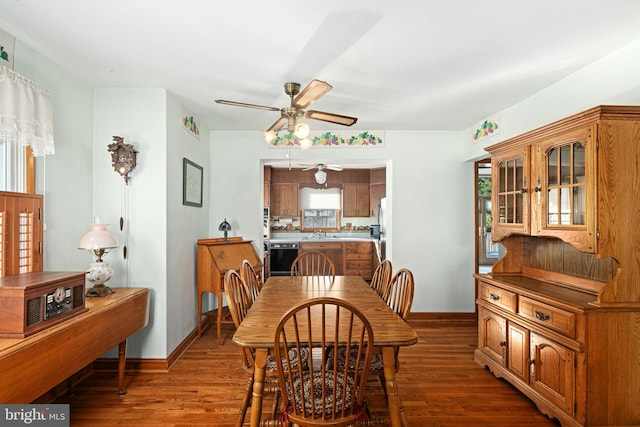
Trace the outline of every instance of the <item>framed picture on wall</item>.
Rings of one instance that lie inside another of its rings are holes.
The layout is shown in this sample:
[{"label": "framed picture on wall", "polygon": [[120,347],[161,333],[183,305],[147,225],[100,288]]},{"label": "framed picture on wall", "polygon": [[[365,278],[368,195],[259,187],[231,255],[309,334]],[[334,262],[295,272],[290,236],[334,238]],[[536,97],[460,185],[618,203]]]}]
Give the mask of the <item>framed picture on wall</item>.
[{"label": "framed picture on wall", "polygon": [[195,163],[183,157],[183,205],[202,207],[203,187],[203,168]]}]

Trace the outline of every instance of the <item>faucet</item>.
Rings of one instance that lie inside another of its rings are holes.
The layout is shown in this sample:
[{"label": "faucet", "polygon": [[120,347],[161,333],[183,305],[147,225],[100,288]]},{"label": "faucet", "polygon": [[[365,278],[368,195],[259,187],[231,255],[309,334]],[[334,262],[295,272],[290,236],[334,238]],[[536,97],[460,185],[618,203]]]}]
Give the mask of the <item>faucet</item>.
[{"label": "faucet", "polygon": [[312,239],[322,239],[326,238],[326,233],[321,232],[317,231],[315,233],[314,231],[310,237]]}]

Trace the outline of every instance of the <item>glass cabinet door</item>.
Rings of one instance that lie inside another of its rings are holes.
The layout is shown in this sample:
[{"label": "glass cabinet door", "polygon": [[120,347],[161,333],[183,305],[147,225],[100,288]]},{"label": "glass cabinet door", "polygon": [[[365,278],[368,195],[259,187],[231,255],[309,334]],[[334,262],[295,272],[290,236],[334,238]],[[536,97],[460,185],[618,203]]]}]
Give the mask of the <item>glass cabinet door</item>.
[{"label": "glass cabinet door", "polygon": [[573,142],[550,150],[546,157],[548,202],[546,215],[548,225],[585,225],[585,149],[583,144],[579,142]]},{"label": "glass cabinet door", "polygon": [[595,252],[595,201],[596,191],[595,162],[597,125],[564,133],[537,145],[536,156],[538,165],[534,173],[536,180],[536,191],[539,196],[536,200],[533,235],[557,237],[584,252]]},{"label": "glass cabinet door", "polygon": [[493,161],[492,179],[494,183],[492,191],[492,203],[494,207],[494,214],[492,228],[493,240],[496,241],[512,233],[523,234],[529,234],[529,203],[527,195],[527,187],[529,171],[529,149],[527,147],[509,155],[499,158],[494,156]]}]

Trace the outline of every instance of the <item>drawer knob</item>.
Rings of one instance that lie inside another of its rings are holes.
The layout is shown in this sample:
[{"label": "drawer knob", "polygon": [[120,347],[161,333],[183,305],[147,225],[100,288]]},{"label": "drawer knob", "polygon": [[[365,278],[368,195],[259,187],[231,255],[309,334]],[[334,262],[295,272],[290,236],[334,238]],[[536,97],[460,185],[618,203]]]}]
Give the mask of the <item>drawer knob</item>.
[{"label": "drawer knob", "polygon": [[545,321],[550,319],[551,317],[550,315],[538,310],[535,310],[535,315],[538,320],[540,320]]},{"label": "drawer knob", "polygon": [[500,300],[500,295],[493,293],[489,293],[489,295],[492,300],[496,301]]}]

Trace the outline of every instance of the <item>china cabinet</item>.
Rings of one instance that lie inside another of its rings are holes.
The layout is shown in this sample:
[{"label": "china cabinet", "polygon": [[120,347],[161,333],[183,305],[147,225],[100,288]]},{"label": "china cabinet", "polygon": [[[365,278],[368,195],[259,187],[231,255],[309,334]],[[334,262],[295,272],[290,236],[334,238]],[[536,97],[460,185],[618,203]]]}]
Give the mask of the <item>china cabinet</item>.
[{"label": "china cabinet", "polygon": [[560,421],[563,426],[623,426],[640,425],[640,309],[640,250],[637,246],[640,236],[640,203],[634,195],[640,192],[640,107],[622,106],[598,106],[486,148],[492,156],[492,202],[495,207],[491,237],[504,245],[504,256],[494,264],[490,273],[475,275],[478,313],[478,345],[474,356],[477,363],[490,369],[495,375],[508,381],[531,399],[543,413]]}]

